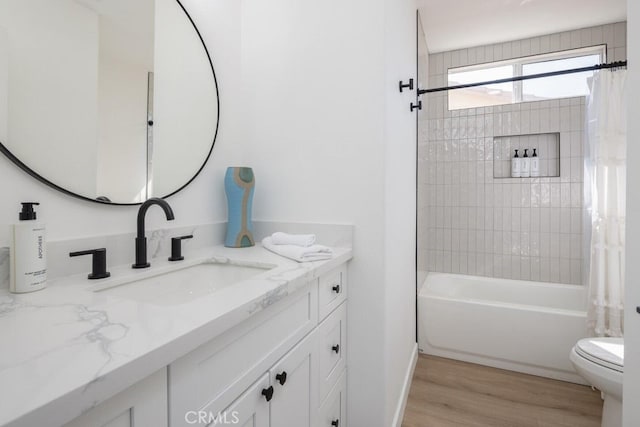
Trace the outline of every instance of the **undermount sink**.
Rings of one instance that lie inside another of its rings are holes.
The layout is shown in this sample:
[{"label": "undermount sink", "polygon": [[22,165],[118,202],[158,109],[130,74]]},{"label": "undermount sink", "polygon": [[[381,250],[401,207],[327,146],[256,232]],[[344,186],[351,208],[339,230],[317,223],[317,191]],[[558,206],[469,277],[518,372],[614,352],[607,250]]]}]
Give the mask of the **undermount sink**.
[{"label": "undermount sink", "polygon": [[183,304],[214,293],[239,282],[249,279],[275,267],[274,265],[264,264],[259,265],[227,262],[218,262],[214,260],[207,260],[168,271],[165,269],[150,273],[144,277],[121,282],[114,282],[95,288],[94,291],[126,299],[163,306]]}]

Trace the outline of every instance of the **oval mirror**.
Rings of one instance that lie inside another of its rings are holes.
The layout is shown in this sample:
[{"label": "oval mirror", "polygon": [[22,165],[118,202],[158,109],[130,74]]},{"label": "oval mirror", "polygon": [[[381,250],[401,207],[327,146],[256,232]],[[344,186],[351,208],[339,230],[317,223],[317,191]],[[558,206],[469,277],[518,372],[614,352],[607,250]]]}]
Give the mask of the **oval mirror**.
[{"label": "oval mirror", "polygon": [[219,113],[218,90],[211,59],[197,29],[179,0],[0,0],[0,149],[15,163],[35,178],[65,193],[88,200],[116,204],[137,204],[151,197],[167,197],[182,189],[197,176],[210,156],[217,132]]}]

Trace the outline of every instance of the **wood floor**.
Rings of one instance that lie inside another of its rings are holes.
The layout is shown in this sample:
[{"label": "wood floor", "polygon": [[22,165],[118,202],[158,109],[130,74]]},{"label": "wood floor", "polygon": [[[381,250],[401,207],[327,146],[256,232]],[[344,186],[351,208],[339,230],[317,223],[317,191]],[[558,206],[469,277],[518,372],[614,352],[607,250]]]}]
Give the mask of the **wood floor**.
[{"label": "wood floor", "polygon": [[408,400],[402,427],[464,427],[600,427],[602,404],[600,394],[589,387],[523,374],[421,354],[418,360]]}]

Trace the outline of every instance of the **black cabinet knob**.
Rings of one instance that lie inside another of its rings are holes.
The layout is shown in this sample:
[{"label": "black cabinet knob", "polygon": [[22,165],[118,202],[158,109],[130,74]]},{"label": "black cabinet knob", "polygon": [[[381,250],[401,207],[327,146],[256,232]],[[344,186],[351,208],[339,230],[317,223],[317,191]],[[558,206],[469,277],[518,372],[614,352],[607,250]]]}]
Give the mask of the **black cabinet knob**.
[{"label": "black cabinet knob", "polygon": [[68,253],[70,257],[74,257],[86,255],[92,255],[92,272],[88,275],[88,279],[100,279],[110,277],[110,273],[106,269],[106,248],[101,248],[97,249],[87,250]]},{"label": "black cabinet knob", "polygon": [[335,345],[333,346],[332,347],[332,351],[333,351],[337,354],[338,354],[340,350],[340,346],[339,345]]},{"label": "black cabinet knob", "polygon": [[276,380],[281,384],[279,385],[283,385],[285,384],[287,379],[287,375],[286,371],[284,371],[281,373],[276,375]]},{"label": "black cabinet knob", "polygon": [[336,293],[340,293],[340,285],[336,285],[332,287],[332,290]]},{"label": "black cabinet knob", "polygon": [[184,260],[184,256],[182,256],[181,249],[181,244],[182,240],[189,239],[193,238],[193,235],[184,235],[186,236],[173,237],[171,240],[171,257],[168,258],[169,261],[179,261]]},{"label": "black cabinet knob", "polygon": [[269,386],[268,388],[263,389],[261,394],[265,397],[266,401],[268,402],[272,399],[274,391],[273,386]]},{"label": "black cabinet knob", "polygon": [[336,427],[340,426],[339,425],[339,419],[335,419],[337,420],[334,420],[331,422],[331,426]]}]

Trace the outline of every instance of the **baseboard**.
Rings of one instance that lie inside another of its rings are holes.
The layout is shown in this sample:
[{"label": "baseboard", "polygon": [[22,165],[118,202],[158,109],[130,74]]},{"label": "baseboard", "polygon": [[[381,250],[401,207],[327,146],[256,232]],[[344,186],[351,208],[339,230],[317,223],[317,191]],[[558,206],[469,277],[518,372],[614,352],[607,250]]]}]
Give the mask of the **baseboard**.
[{"label": "baseboard", "polygon": [[402,391],[394,416],[392,424],[392,427],[401,427],[408,398],[412,381],[412,379],[416,365],[418,356],[418,346],[416,342],[412,351],[411,359],[406,372],[403,384]]}]

